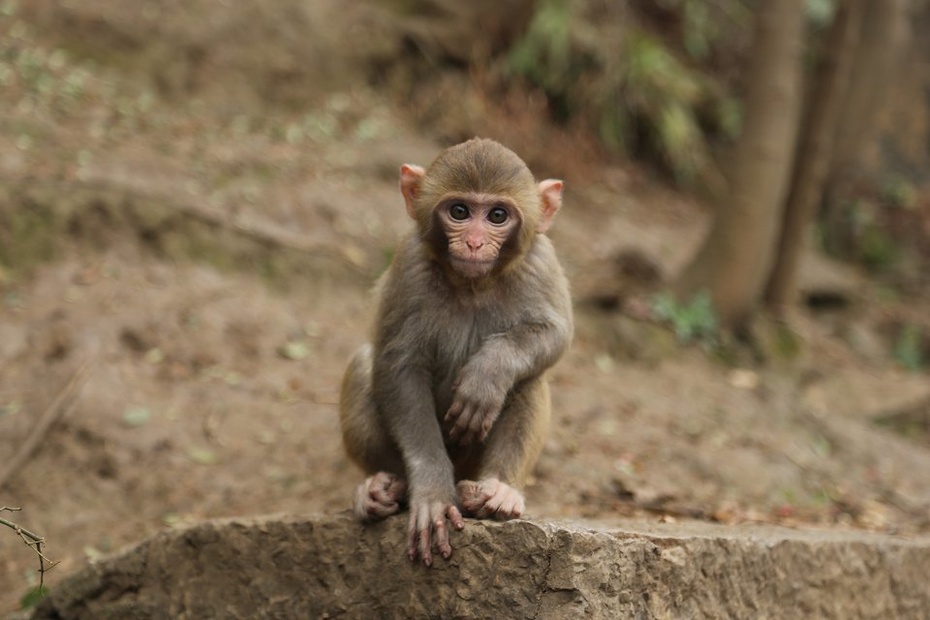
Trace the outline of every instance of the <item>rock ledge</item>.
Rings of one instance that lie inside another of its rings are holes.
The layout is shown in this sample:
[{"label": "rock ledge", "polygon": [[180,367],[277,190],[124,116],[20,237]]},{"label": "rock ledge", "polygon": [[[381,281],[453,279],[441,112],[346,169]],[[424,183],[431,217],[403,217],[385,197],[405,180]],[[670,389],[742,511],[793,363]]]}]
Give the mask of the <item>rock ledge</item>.
[{"label": "rock ledge", "polygon": [[522,520],[500,523],[468,521],[464,532],[454,534],[454,556],[427,569],[404,559],[404,517],[364,527],[346,516],[328,517],[268,517],[205,522],[186,529],[166,531],[120,553],[100,560],[65,580],[37,609],[33,618],[65,619],[258,618],[749,618],[930,618],[930,537],[906,539],[853,532],[801,531],[767,527],[730,527],[688,524],[546,522]]}]

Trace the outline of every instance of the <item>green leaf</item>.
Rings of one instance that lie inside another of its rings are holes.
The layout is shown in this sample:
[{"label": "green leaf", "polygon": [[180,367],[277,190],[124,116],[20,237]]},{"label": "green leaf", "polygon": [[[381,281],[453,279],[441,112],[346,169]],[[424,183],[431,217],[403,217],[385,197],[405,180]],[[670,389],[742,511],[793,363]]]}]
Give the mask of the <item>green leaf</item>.
[{"label": "green leaf", "polygon": [[718,326],[715,313],[710,295],[706,290],[701,290],[685,303],[678,303],[671,294],[664,292],[656,295],[652,301],[652,312],[656,318],[670,324],[680,343],[687,343],[697,339],[712,342],[716,338]]},{"label": "green leaf", "polygon": [[300,340],[302,341],[292,341],[285,344],[280,350],[280,354],[287,359],[298,361],[307,358],[310,354],[310,348],[308,342]]},{"label": "green leaf", "polygon": [[218,459],[217,453],[209,448],[198,447],[195,446],[188,449],[188,456],[196,463],[202,465],[213,465]]},{"label": "green leaf", "polygon": [[894,349],[894,357],[900,364],[909,370],[914,371],[919,371],[923,365],[922,336],[921,331],[919,326],[912,323],[904,325],[896,341]]},{"label": "green leaf", "polygon": [[41,599],[48,595],[49,589],[43,585],[29,590],[20,600],[20,605],[22,609],[30,609],[35,607]]},{"label": "green leaf", "polygon": [[149,409],[145,407],[132,407],[124,412],[123,417],[124,424],[133,428],[143,426],[149,422],[151,418],[151,413]]}]

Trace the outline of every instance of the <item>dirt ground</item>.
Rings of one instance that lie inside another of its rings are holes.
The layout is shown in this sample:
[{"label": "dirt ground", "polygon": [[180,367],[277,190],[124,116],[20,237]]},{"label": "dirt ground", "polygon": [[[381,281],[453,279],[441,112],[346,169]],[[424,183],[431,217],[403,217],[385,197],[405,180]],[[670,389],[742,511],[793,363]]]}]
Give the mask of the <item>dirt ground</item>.
[{"label": "dirt ground", "polygon": [[[352,86],[317,97],[309,111],[213,115],[202,103],[152,94],[120,70],[94,65],[72,101],[66,87],[80,63],[53,53],[67,36],[41,27],[43,17],[10,11],[1,20],[9,76],[0,97],[11,113],[0,122],[0,222],[12,227],[1,237],[13,261],[0,271],[0,472],[14,460],[46,414],[57,416],[32,453],[0,486],[0,505],[23,507],[22,512],[1,514],[47,537],[47,555],[61,564],[46,576],[50,587],[89,560],[165,528],[212,517],[269,513],[330,514],[345,510],[360,475],[341,453],[337,416],[338,387],[345,362],[366,337],[371,308],[368,289],[408,225],[394,175],[401,162],[428,163],[445,142],[425,136],[414,117],[368,86]],[[905,435],[875,421],[896,413],[926,412],[930,406],[930,377],[897,364],[886,328],[896,320],[926,321],[927,300],[899,301],[881,284],[854,273],[850,303],[825,310],[804,308],[790,322],[802,350],[788,359],[762,359],[736,344],[725,362],[698,345],[679,346],[668,329],[602,303],[628,286],[616,257],[635,249],[670,278],[692,254],[706,226],[707,214],[693,199],[665,188],[633,164],[570,164],[562,174],[554,156],[539,176],[565,175],[569,193],[551,235],[574,285],[578,328],[572,350],[552,372],[555,418],[549,441],[526,494],[531,518],[636,516],[650,520],[700,519],[731,523],[755,521],[807,527],[859,528],[905,535],[930,532],[930,442],[918,423]],[[0,529],[0,613],[11,612],[38,578],[36,558],[11,531]],[[44,50],[31,61],[54,80],[43,92],[42,77],[28,77],[22,50]],[[846,271],[826,267],[830,282]]]}]

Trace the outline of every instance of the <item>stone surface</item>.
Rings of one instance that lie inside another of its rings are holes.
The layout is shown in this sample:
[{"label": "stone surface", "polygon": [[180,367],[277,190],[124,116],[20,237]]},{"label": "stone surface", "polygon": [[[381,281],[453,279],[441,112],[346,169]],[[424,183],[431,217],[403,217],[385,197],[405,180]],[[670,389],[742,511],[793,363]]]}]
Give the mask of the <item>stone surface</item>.
[{"label": "stone surface", "polygon": [[116,555],[98,561],[67,579],[37,609],[33,618],[77,619],[170,618],[899,618],[930,618],[930,538],[908,539],[851,532],[790,530],[781,528],[627,522],[612,524],[518,521],[499,523],[469,521],[464,532],[454,534],[455,552],[449,561],[438,560],[431,569],[409,563],[404,556],[405,518],[399,517],[365,527],[345,516],[309,518],[277,517],[206,522],[186,529],[166,531]]}]

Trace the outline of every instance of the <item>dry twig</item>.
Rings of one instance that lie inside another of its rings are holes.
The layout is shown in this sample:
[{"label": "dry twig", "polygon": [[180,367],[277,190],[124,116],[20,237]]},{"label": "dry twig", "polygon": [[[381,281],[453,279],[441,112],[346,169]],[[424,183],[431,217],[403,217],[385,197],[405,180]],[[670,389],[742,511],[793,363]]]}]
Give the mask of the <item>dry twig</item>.
[{"label": "dry twig", "polygon": [[76,399],[72,400],[69,398],[80,389],[86,381],[91,361],[87,361],[78,368],[57,395],[51,404],[40,417],[13,458],[8,461],[0,472],[0,490],[11,479],[13,475],[28,459],[54,423],[65,412],[71,410],[76,403]]},{"label": "dry twig", "polygon": [[[44,587],[44,574],[60,562],[53,561],[46,557],[42,551],[42,547],[45,543],[45,538],[26,529],[13,522],[0,517],[0,525],[8,527],[18,534],[25,544],[34,550],[39,560],[39,577],[40,581],[38,586],[40,590]],[[22,510],[18,507],[0,506],[0,512],[8,511],[12,512]]]}]

